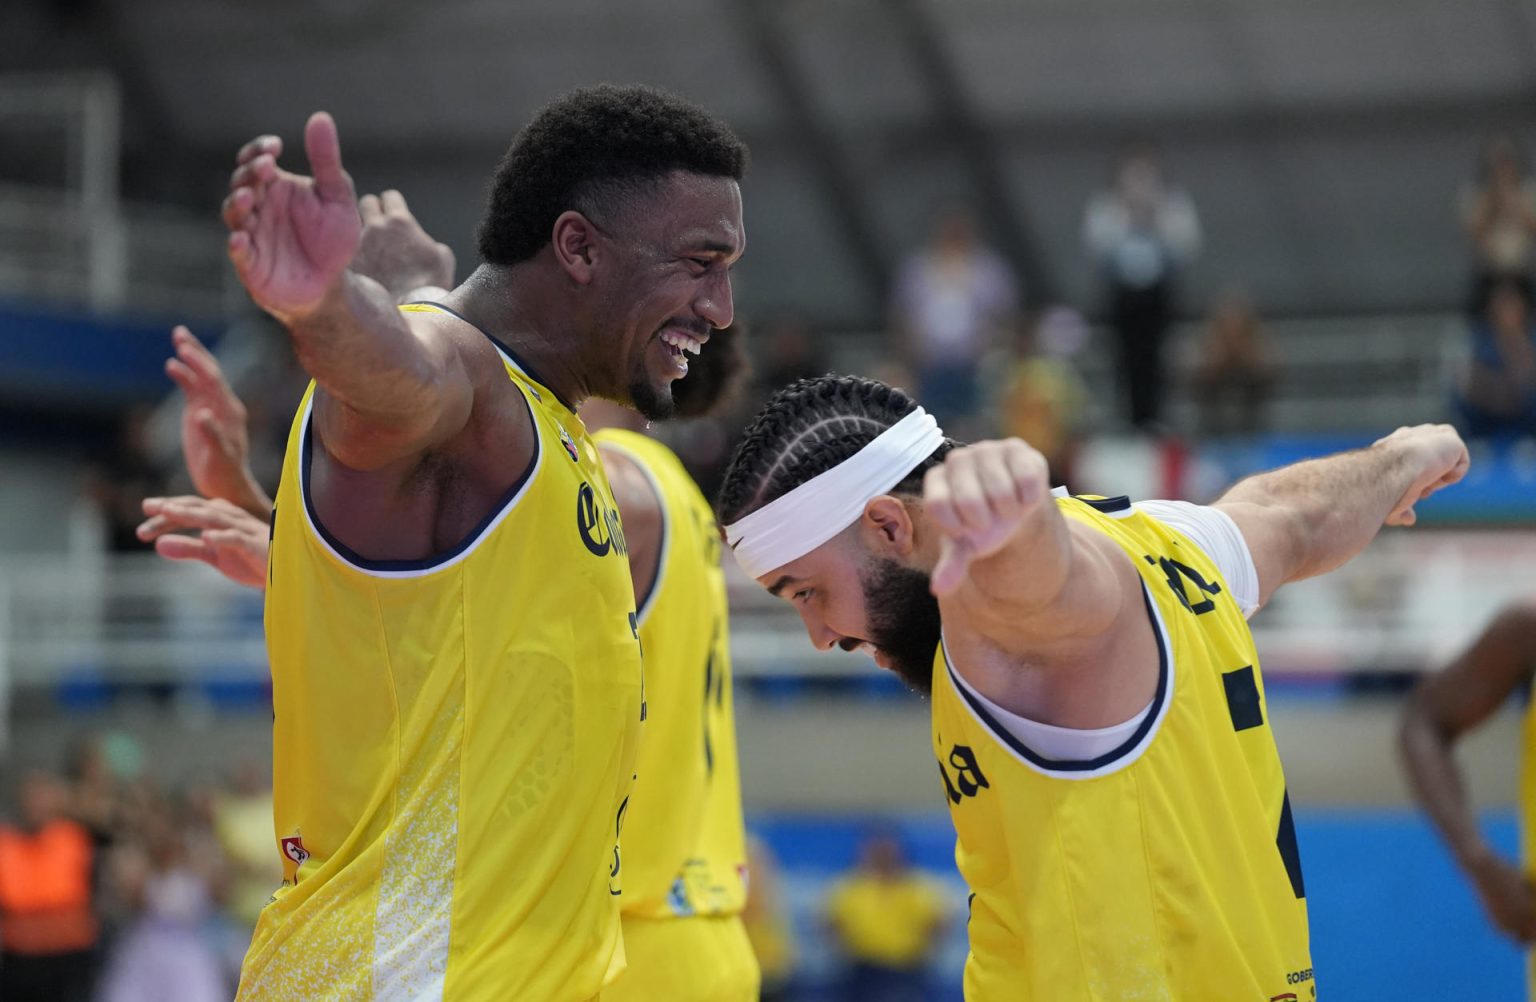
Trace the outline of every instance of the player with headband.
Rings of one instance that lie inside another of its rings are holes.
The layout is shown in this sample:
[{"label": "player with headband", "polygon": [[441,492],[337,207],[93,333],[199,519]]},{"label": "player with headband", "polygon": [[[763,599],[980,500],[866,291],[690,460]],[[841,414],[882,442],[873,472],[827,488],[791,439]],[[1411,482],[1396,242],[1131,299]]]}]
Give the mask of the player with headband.
[{"label": "player with headband", "polygon": [[972,891],[965,989],[968,1000],[1315,999],[1300,854],[1247,619],[1280,584],[1329,571],[1359,553],[1383,524],[1412,525],[1416,502],[1465,475],[1468,452],[1449,426],[1403,428],[1362,450],[1298,464],[1242,481],[1212,506],[1068,495],[1049,489],[1044,458],[1019,439],[960,446],[901,391],[865,378],[828,376],[796,383],[777,394],[747,429],[725,478],[718,511],[738,563],[758,582],[796,607],[816,647],[862,648],[932,699],[932,744],[958,835],[957,862]]}]

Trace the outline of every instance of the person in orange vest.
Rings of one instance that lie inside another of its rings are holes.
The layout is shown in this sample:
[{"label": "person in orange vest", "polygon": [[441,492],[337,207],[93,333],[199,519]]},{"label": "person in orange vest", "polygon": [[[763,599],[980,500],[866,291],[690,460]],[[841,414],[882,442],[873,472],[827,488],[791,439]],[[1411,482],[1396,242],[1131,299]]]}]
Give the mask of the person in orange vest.
[{"label": "person in orange vest", "polygon": [[63,816],[67,793],[62,783],[53,776],[39,770],[24,777],[18,795],[20,823],[0,825],[0,997],[9,1002],[89,1002],[99,930],[92,903],[92,873],[93,851],[90,836],[81,825]]}]

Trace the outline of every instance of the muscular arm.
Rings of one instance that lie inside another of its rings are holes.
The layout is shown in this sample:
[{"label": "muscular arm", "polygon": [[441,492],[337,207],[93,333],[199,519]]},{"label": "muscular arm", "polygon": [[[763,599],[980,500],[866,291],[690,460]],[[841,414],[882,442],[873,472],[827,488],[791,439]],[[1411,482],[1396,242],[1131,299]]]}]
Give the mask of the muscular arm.
[{"label": "muscular arm", "polygon": [[288,323],[298,360],[321,387],[315,401],[316,428],[329,453],[353,470],[371,470],[420,453],[465,428],[473,401],[473,388],[465,356],[468,348],[434,315],[401,313],[388,293],[372,279],[347,271],[320,307]]},{"label": "muscular arm", "polygon": [[1416,517],[1412,507],[1420,500],[1463,477],[1469,460],[1461,440],[1449,426],[1424,426],[1400,429],[1366,449],[1304,462],[1243,480],[1214,505],[1236,521],[1253,556],[1259,579],[1261,604],[1267,602],[1279,585],[1328,572],[1356,556],[1374,537],[1382,525],[1412,525]]},{"label": "muscular arm", "polygon": [[347,270],[360,244],[361,225],[352,182],[343,167],[335,123],[325,113],[315,113],[305,127],[305,147],[314,177],[297,175],[276,166],[283,144],[274,136],[259,137],[240,151],[223,212],[232,264],[254,301],[287,326],[300,361],[322,388],[316,399],[316,425],[328,452],[352,470],[372,470],[418,454],[461,430],[468,420],[474,395],[460,343],[447,336],[447,328],[422,317],[408,318],[397,311],[392,297],[376,282]]},{"label": "muscular arm", "polygon": [[1536,935],[1536,899],[1524,877],[1485,842],[1467,799],[1462,777],[1453,756],[1453,747],[1464,734],[1476,728],[1528,680],[1536,660],[1536,600],[1529,600],[1504,609],[1466,651],[1440,672],[1426,677],[1417,685],[1403,709],[1398,747],[1411,788],[1463,870],[1473,879],[1490,915],[1508,933],[1527,942]]},{"label": "muscular arm", "polygon": [[599,445],[599,451],[622,518],[637,609],[644,602],[656,580],[659,568],[663,523],[662,503],[650,481],[632,458],[616,450]]},{"label": "muscular arm", "polygon": [[1005,648],[1033,647],[1043,642],[1096,634],[1112,624],[1126,596],[1125,577],[1136,574],[1102,534],[1068,522],[1050,496],[1044,458],[1020,439],[981,443],[952,451],[944,464],[929,471],[924,484],[924,509],[943,534],[941,555],[932,575],[933,590],[952,608]]}]

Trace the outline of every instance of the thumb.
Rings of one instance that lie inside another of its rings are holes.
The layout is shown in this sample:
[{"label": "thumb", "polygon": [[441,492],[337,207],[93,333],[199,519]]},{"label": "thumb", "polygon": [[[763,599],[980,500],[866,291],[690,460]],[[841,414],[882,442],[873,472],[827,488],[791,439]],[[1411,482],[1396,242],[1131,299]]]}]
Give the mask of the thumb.
[{"label": "thumb", "polygon": [[305,128],[305,147],[317,193],[325,201],[345,200],[350,206],[354,200],[354,191],[351,179],[342,165],[337,126],[328,112],[318,111],[309,118]]},{"label": "thumb", "polygon": [[941,541],[940,557],[930,578],[930,589],[934,595],[942,597],[957,590],[963,581],[973,555],[970,543],[945,536]]}]

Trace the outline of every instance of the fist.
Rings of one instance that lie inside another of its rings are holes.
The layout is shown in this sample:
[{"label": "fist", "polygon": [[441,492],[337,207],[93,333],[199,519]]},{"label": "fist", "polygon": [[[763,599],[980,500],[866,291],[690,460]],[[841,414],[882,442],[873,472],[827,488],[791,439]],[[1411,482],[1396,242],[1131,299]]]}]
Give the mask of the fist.
[{"label": "fist", "polygon": [[1385,521],[1387,525],[1410,526],[1416,522],[1415,504],[1437,491],[1461,480],[1469,468],[1469,453],[1459,434],[1451,426],[1442,424],[1401,427],[1372,446],[1399,451],[1403,455],[1413,474],[1413,480],[1394,506]]},{"label": "fist", "polygon": [[983,442],[952,450],[941,465],[930,469],[924,479],[924,509],[942,533],[940,558],[931,578],[932,591],[941,597],[958,589],[971,563],[1001,551],[1031,516],[1050,503],[1047,463],[1041,454],[1022,440],[1016,439]]}]

